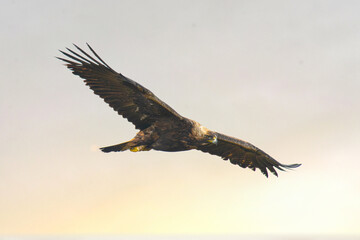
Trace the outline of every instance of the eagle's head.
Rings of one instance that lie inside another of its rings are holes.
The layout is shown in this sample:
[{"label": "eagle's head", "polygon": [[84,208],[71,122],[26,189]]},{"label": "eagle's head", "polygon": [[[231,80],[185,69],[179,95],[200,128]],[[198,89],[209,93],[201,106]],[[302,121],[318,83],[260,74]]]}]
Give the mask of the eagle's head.
[{"label": "eagle's head", "polygon": [[201,141],[203,145],[213,144],[217,144],[217,136],[215,132],[211,131],[203,126],[200,126],[200,127],[202,134],[202,141]]}]

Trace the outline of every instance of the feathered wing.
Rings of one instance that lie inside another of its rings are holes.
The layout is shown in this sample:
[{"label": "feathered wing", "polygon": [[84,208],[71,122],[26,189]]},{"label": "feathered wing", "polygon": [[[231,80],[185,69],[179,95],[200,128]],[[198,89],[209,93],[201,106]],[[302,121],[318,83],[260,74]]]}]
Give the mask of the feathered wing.
[{"label": "feathered wing", "polygon": [[68,52],[59,51],[71,59],[57,58],[66,62],[66,66],[76,75],[80,76],[89,87],[116,111],[135,125],[136,128],[142,130],[148,127],[158,119],[166,117],[176,119],[183,119],[178,113],[165,103],[158,98],[149,90],[132,80],[115,71],[106,64],[96,53],[91,47],[87,44],[94,56],[93,57],[74,44],[80,53],[79,53],[67,48]]},{"label": "feathered wing", "polygon": [[275,168],[284,171],[284,169],[296,168],[302,164],[297,164],[285,165],[280,163],[264,152],[250,143],[231,137],[218,133],[216,133],[217,137],[217,144],[212,144],[205,146],[198,147],[198,150],[222,157],[222,159],[226,160],[230,160],[231,163],[238,165],[244,168],[249,168],[255,171],[257,167],[267,178],[268,176],[267,169],[275,175],[278,176]]}]

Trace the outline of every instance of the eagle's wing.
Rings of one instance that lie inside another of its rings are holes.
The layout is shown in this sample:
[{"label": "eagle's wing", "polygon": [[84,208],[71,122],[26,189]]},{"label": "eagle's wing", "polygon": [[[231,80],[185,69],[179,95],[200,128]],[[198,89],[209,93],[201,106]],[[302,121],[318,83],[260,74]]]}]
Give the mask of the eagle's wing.
[{"label": "eagle's wing", "polygon": [[217,144],[212,144],[204,146],[198,147],[197,149],[211,154],[220,156],[225,160],[230,160],[231,163],[238,165],[244,168],[249,168],[255,171],[257,167],[267,178],[268,176],[267,169],[275,175],[278,176],[275,168],[283,171],[284,169],[295,168],[302,164],[297,164],[285,165],[278,162],[270,156],[258,148],[251,144],[242,140],[231,137],[218,133],[216,133],[217,137]]},{"label": "eagle's wing", "polygon": [[82,53],[80,54],[68,49],[69,53],[59,51],[71,59],[57,58],[66,62],[66,66],[76,75],[80,76],[89,87],[116,111],[135,125],[136,128],[142,130],[148,127],[160,118],[168,117],[178,119],[183,119],[178,113],[165,103],[158,98],[149,90],[132,80],[115,71],[104,62],[88,44],[87,44],[89,48],[94,55],[94,57],[91,56],[76,45],[73,45]]}]

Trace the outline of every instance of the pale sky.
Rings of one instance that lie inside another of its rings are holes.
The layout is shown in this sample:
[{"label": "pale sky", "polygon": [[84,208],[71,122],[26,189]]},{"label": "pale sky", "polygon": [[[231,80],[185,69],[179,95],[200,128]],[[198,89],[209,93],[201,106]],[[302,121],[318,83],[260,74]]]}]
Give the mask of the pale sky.
[{"label": "pale sky", "polygon": [[[2,0],[0,11],[0,74],[0,235],[125,234],[160,234],[309,235],[360,236],[360,161],[358,153],[360,143],[360,1],[114,1],[14,1]],[[84,48],[87,41],[111,67],[145,86],[182,115],[198,121],[209,128],[253,143],[282,163],[302,163],[301,168],[265,178],[260,172],[240,168],[211,155],[196,151],[169,153],[155,151],[136,153],[128,152],[104,154],[97,148],[127,141],[137,134],[134,126],[118,115],[55,58],[60,52],[74,43]]]}]

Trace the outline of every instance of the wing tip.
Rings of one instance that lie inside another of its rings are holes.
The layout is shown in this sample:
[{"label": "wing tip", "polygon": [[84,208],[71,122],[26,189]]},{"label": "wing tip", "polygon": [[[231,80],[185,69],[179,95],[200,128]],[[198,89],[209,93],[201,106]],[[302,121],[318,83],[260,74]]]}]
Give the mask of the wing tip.
[{"label": "wing tip", "polygon": [[297,164],[291,164],[287,165],[281,164],[280,166],[285,168],[288,169],[292,169],[300,167],[302,164],[295,163]]},{"label": "wing tip", "polygon": [[[280,164],[280,163],[277,165],[272,166],[274,167],[281,171],[291,170],[295,170],[294,169],[301,166],[303,164],[297,164],[299,163],[286,165],[284,164]],[[271,173],[277,177],[278,177],[278,174],[275,169],[268,168],[270,167],[268,166],[267,165],[266,169],[270,170]],[[260,169],[265,176],[268,177],[267,171],[266,170],[266,174],[263,170]]]}]

